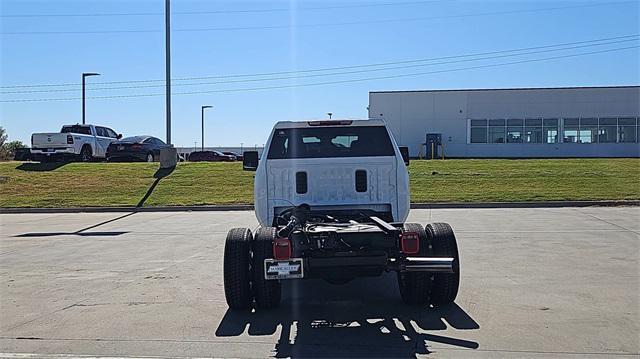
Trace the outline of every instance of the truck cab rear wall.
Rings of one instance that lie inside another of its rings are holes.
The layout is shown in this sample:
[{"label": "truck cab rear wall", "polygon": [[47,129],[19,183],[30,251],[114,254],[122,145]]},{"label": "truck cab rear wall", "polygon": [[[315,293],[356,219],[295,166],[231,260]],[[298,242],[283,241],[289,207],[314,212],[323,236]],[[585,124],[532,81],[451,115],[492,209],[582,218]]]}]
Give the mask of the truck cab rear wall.
[{"label": "truck cab rear wall", "polygon": [[[345,209],[367,205],[390,205],[392,215],[391,221],[402,222],[408,217],[409,203],[408,173],[404,160],[392,135],[382,121],[373,120],[361,121],[353,120],[351,125],[327,127],[317,126],[310,126],[306,123],[285,122],[276,124],[270,136],[256,170],[254,192],[256,216],[262,226],[271,226],[276,215],[275,208],[305,203],[311,206],[340,206]],[[299,184],[300,180],[306,178],[306,186]]]}]

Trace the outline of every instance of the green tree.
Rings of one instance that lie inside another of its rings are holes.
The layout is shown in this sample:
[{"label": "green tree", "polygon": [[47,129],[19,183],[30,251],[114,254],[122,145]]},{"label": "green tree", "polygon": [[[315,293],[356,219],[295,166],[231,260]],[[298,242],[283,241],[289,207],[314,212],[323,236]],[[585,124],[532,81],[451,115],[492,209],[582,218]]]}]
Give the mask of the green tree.
[{"label": "green tree", "polygon": [[6,130],[0,125],[0,160],[9,160],[13,159],[16,149],[22,148],[26,147],[22,142],[18,140],[7,142],[8,135],[7,137]]},{"label": "green tree", "polygon": [[0,127],[0,148],[4,147],[5,141],[6,143],[7,137],[6,131],[1,125]]}]

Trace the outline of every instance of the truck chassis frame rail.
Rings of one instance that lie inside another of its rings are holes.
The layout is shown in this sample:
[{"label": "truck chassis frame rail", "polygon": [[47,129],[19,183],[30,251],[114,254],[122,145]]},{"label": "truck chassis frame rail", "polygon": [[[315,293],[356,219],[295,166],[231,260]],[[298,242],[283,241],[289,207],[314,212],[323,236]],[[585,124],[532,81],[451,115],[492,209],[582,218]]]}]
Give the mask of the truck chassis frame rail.
[{"label": "truck chassis frame rail", "polygon": [[[452,302],[457,294],[459,279],[459,260],[455,238],[450,227],[443,223],[428,224],[426,229],[418,224],[389,223],[376,216],[364,216],[344,222],[332,221],[327,216],[322,223],[306,204],[293,208],[289,211],[287,224],[274,227],[260,227],[254,237],[249,229],[236,228],[230,231],[225,244],[225,292],[229,306],[233,309],[248,309],[254,306],[265,309],[280,305],[280,281],[310,278],[320,278],[335,284],[345,283],[357,277],[378,276],[385,272],[397,272],[401,296],[407,304],[444,304]],[[237,281],[245,282],[240,286]]]}]

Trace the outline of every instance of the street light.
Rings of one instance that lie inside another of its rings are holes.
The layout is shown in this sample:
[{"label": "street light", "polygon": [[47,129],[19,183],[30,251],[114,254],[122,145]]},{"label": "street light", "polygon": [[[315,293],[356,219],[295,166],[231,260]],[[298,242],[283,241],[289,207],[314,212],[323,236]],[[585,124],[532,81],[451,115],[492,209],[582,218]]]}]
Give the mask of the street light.
[{"label": "street light", "polygon": [[170,18],[171,20],[170,11],[170,0],[165,0],[165,85],[166,127],[166,142],[168,145],[172,145],[171,136],[171,60],[170,33],[171,35],[170,26]]},{"label": "street light", "polygon": [[202,151],[204,151],[204,143],[205,145],[204,138],[204,110],[208,108],[212,108],[214,106],[205,105],[207,106],[201,106],[201,129],[202,143],[201,141],[202,147]]},{"label": "street light", "polygon": [[84,126],[85,122],[85,78],[89,76],[98,76],[101,74],[97,73],[82,73],[82,123]]}]

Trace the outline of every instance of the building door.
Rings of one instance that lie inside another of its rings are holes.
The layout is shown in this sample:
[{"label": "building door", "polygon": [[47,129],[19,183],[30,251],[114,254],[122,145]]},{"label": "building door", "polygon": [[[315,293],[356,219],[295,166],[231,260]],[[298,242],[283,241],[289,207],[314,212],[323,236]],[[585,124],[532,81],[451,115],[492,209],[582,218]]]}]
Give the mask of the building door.
[{"label": "building door", "polygon": [[437,133],[430,133],[426,135],[426,158],[429,159],[437,159],[438,157],[438,148],[441,144],[441,134]]}]

